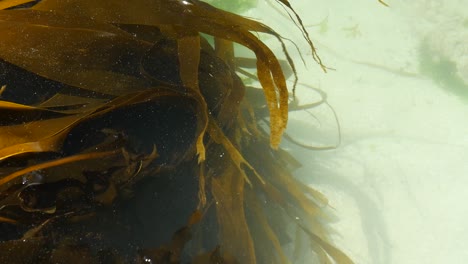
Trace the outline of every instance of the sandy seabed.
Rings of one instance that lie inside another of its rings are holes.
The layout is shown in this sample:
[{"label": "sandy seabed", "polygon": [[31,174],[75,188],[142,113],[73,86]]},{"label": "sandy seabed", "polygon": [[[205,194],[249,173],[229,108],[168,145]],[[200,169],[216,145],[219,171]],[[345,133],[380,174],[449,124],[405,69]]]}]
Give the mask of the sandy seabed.
[{"label": "sandy seabed", "polygon": [[[464,81],[468,90],[468,10],[465,1],[387,1],[389,8],[369,0],[345,1],[302,1],[293,1],[293,6],[301,16],[311,35],[325,64],[334,69],[325,74],[307,56],[307,69],[298,63],[300,81],[327,92],[329,104],[336,110],[340,122],[342,141],[337,149],[326,151],[305,150],[284,142],[284,147],[289,148],[304,166],[296,172],[299,177],[326,194],[337,217],[333,225],[335,242],[359,264],[466,263],[468,259],[468,224],[468,207],[465,202],[468,197],[468,124],[468,98],[452,91],[449,83],[421,71],[421,46],[424,41],[434,52],[432,60],[447,59],[455,68],[448,73]],[[332,145],[336,143],[337,128],[329,109],[325,106],[310,111],[310,119],[292,113],[288,133],[312,145]],[[278,15],[264,22],[278,25],[277,30],[284,35],[293,35],[292,39],[301,39],[299,32]],[[300,85],[298,91],[299,98],[314,98],[316,93]],[[307,55],[307,47],[299,42],[299,49]],[[253,10],[247,15],[273,11]]]}]

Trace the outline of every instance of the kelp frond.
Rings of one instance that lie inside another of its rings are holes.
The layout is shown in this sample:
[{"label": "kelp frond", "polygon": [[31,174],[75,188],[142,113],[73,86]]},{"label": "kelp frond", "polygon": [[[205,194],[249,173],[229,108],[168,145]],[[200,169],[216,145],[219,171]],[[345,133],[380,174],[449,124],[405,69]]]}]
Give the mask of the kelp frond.
[{"label": "kelp frond", "polygon": [[[90,262],[123,263],[127,261],[162,263],[178,263],[188,259],[195,263],[289,263],[293,260],[284,247],[291,239],[286,227],[295,226],[297,232],[310,238],[311,247],[319,263],[352,263],[349,258],[331,244],[327,229],[326,197],[292,178],[289,166],[298,165],[278,147],[288,122],[289,93],[281,63],[290,65],[292,74],[296,75],[294,64],[280,35],[267,25],[216,8],[198,0],[139,0],[131,2],[110,0],[43,0],[29,7],[32,1],[2,0],[0,4],[0,66],[6,73],[0,77],[0,164],[0,223],[21,234],[0,240],[0,245],[16,251],[0,257],[0,261],[12,263],[18,257],[16,243],[21,236],[27,234],[23,248],[30,247],[31,256],[24,256],[25,264],[40,261],[62,262],[77,252]],[[267,134],[257,126],[256,110],[245,97],[246,87],[238,75],[242,61],[234,52],[234,42],[243,46],[255,53],[254,65],[266,102],[271,130]],[[142,235],[152,242],[144,243],[140,237],[129,239],[141,225],[128,225],[130,217],[142,222],[144,217],[119,212],[123,208],[144,206],[147,213],[151,204],[123,205],[140,195],[139,189],[148,186],[161,189],[154,191],[170,202],[154,201],[166,209],[180,209],[174,219],[157,219]],[[313,58],[326,71],[299,16],[287,0],[277,0],[286,7],[312,50]],[[270,48],[257,37],[256,33],[270,34],[279,40],[287,61],[281,62]],[[135,244],[124,252],[109,250],[120,246],[113,236],[121,236]],[[162,231],[172,232],[170,239],[152,231],[160,222],[171,226]],[[90,246],[78,245],[73,236],[86,237]],[[180,208],[171,205],[186,195],[190,194]],[[95,228],[98,224],[117,228],[111,232]],[[213,47],[204,37],[204,33],[214,38]],[[177,185],[174,192],[168,189],[172,184]]]}]

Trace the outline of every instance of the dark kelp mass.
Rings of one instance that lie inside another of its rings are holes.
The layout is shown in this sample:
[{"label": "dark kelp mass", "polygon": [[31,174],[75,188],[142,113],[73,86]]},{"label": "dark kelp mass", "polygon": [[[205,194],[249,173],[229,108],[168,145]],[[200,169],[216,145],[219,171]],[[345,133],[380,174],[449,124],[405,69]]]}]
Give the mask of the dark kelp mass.
[{"label": "dark kelp mass", "polygon": [[[0,263],[292,263],[295,254],[286,253],[285,246],[307,239],[306,251],[312,251],[317,263],[353,263],[348,257],[330,243],[325,224],[327,216],[323,209],[328,203],[320,193],[295,180],[290,173],[293,159],[278,148],[288,117],[288,90],[280,63],[273,52],[256,36],[256,32],[271,34],[281,42],[281,37],[268,26],[215,8],[198,0],[45,0],[39,1],[1,0],[0,9]],[[257,76],[265,96],[270,119],[270,134],[257,127],[256,110],[245,97],[246,88],[236,73],[239,69],[234,54],[233,42],[242,45],[255,52]],[[315,59],[320,61],[298,16],[294,16],[311,46]],[[212,36],[215,41],[213,46],[200,33]],[[294,12],[287,0],[279,3]],[[294,70],[294,63],[287,54],[289,66]]]}]

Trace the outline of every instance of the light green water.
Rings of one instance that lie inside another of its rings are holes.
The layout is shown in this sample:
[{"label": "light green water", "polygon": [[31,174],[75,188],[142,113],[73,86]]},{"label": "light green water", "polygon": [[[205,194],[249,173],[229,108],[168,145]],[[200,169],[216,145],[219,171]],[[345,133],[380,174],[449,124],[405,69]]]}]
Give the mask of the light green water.
[{"label": "light green water", "polygon": [[[355,1],[295,1],[293,5],[302,17],[326,65],[334,69],[325,74],[312,61],[296,29],[287,24],[281,15],[267,16],[276,12],[265,2],[259,1],[259,8],[246,12],[246,16],[259,17],[280,32],[296,41],[307,61],[307,68],[298,62],[300,81],[326,92],[329,103],[337,113],[341,127],[341,145],[336,149],[325,151],[310,151],[285,142],[285,146],[305,165],[296,172],[299,177],[327,195],[338,218],[332,225],[336,232],[335,242],[358,263],[366,264],[381,263],[466,263],[468,255],[465,245],[468,240],[468,228],[464,221],[468,215],[465,203],[468,180],[468,104],[468,37],[466,1],[413,1],[409,2],[387,1],[390,7],[384,7],[376,1]],[[336,144],[337,128],[329,107],[320,107],[310,111],[313,116],[307,120],[307,114],[291,114],[288,133],[303,142],[318,146]],[[300,86],[297,93],[306,100],[314,100],[316,93]]]}]

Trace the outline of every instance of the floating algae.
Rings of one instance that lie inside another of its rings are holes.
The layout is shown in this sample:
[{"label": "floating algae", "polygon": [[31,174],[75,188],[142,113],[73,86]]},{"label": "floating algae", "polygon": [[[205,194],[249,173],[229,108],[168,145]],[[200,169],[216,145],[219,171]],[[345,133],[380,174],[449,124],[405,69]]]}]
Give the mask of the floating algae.
[{"label": "floating algae", "polygon": [[[466,81],[466,72],[462,66],[468,65],[461,58],[459,61],[465,64],[458,63],[447,55],[445,55],[443,51],[437,50],[437,46],[431,43],[430,38],[425,38],[421,43],[419,50],[419,66],[421,74],[422,74],[430,78],[446,91],[455,95],[464,100],[468,99],[468,84]],[[451,48],[456,45],[450,45]]]},{"label": "floating algae", "polygon": [[[321,194],[295,180],[288,170],[290,157],[278,148],[288,117],[288,91],[280,63],[271,50],[255,36],[255,32],[271,34],[281,42],[281,37],[266,25],[220,10],[198,0],[140,0],[131,2],[110,0],[64,0],[14,1],[2,0],[0,4],[0,100],[0,263],[290,263],[292,258],[284,249],[284,245],[294,240],[284,229],[291,221],[296,227],[296,234],[308,238],[317,263],[353,263],[348,257],[330,243],[324,223],[328,219],[323,209],[327,202]],[[233,49],[233,41],[255,52],[257,75],[265,95],[270,118],[270,136],[256,125],[255,110],[244,97],[246,88],[236,73],[237,67]],[[215,37],[214,46],[202,37],[201,33]],[[288,1],[280,0],[280,4],[294,12]],[[312,43],[304,30],[304,35],[313,49]],[[287,62],[295,69],[290,58]]]}]

